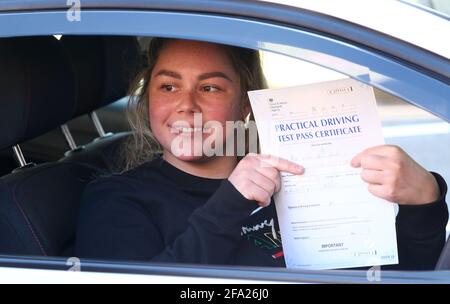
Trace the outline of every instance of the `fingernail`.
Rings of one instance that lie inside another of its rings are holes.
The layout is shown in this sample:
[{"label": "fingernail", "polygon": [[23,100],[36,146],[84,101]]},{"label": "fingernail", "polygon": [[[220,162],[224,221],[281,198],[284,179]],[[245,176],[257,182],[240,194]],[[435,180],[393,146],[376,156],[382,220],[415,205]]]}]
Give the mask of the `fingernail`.
[{"label": "fingernail", "polygon": [[356,168],[360,166],[357,162],[354,162],[353,159],[350,163],[350,165],[354,168]]},{"label": "fingernail", "polygon": [[305,168],[299,165],[297,165],[296,170],[297,168],[297,172],[300,174],[303,174],[305,170]]},{"label": "fingernail", "polygon": [[260,208],[264,208],[268,206],[270,204],[266,202],[268,201],[264,202],[258,202],[258,204]]}]

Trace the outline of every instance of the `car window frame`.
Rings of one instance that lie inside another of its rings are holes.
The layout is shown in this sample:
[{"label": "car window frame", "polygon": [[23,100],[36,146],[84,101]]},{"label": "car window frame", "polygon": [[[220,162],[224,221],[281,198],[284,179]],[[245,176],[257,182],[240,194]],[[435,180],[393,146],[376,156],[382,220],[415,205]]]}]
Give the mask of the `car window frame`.
[{"label": "car window frame", "polygon": [[[245,18],[210,14],[173,11],[114,10],[84,9],[82,13],[82,22],[69,22],[66,17],[68,11],[4,12],[0,14],[0,37],[49,35],[111,35],[156,36],[203,40],[274,52],[310,62],[333,70],[375,87],[400,98],[445,120],[450,122],[450,107],[447,102],[450,98],[449,86],[450,78],[442,74],[425,70],[421,71],[416,66],[394,56],[388,56],[354,44],[308,30],[257,19],[253,17]],[[450,60],[443,64],[446,70],[450,70]],[[357,25],[353,25],[355,32],[362,29]],[[250,31],[251,35],[234,35]],[[19,26],[25,22],[27,27]],[[429,58],[437,58],[429,54]],[[365,70],[369,70],[370,78]]]},{"label": "car window frame", "polygon": [[[343,284],[356,283],[360,284],[381,282],[389,284],[400,284],[404,283],[423,284],[450,283],[450,270],[434,271],[404,271],[380,270],[379,265],[366,270],[312,270],[290,269],[271,267],[228,266],[224,265],[203,265],[145,262],[117,261],[93,259],[79,259],[76,271],[87,273],[99,273],[106,274],[120,278],[131,274],[149,276],[158,276],[178,278],[184,283],[197,279],[216,279],[220,283],[261,283],[265,284],[278,283],[298,283]],[[54,257],[6,256],[0,254],[0,273],[2,268],[14,268],[40,270],[53,270],[59,273],[52,277],[66,278],[71,274],[65,274],[61,272],[73,272],[73,258],[69,259]],[[378,279],[375,275],[382,276]]]},{"label": "car window frame", "polygon": [[[340,40],[333,36],[326,35],[315,30],[296,27],[289,23],[273,22],[249,16],[247,18],[209,13],[183,12],[170,10],[88,9],[82,13],[82,22],[68,22],[66,18],[67,6],[63,9],[28,11],[4,11],[0,13],[0,37],[9,37],[47,35],[108,35],[155,36],[196,39],[251,48],[279,53],[330,68],[326,63],[327,57],[317,55],[337,52],[341,57],[340,65],[333,65],[331,69],[387,92],[438,116],[450,122],[450,108],[446,101],[450,99],[450,90],[446,81],[446,76],[432,71],[423,71],[399,58],[351,43],[345,39]],[[320,271],[316,272],[259,267],[241,268],[232,267],[176,265],[175,269],[165,264],[116,262],[92,260],[82,260],[83,265],[90,271],[136,273],[189,276],[260,279],[283,281],[310,282],[367,282],[366,271]],[[60,270],[67,269],[66,259],[33,257],[1,256],[0,266],[47,269],[53,267]],[[429,272],[421,272],[415,276],[407,273],[411,281],[424,282],[430,279]],[[371,78],[367,77],[353,61],[366,64],[374,70]],[[450,282],[447,270],[431,276],[433,280]],[[243,35],[236,37],[235,32],[251,31],[254,36],[250,37]],[[214,24],[220,29],[212,33],[204,24]],[[397,272],[392,272],[392,280],[400,282],[406,278],[398,279]],[[391,278],[390,272],[383,273],[385,279]],[[19,24],[27,24],[26,28]]]}]

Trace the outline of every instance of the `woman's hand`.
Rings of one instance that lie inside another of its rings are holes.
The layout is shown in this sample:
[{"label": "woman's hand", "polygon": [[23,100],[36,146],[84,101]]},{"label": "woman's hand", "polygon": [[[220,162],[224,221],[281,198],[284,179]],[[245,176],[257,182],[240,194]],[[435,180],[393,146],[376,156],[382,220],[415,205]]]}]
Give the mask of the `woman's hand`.
[{"label": "woman's hand", "polygon": [[418,164],[407,154],[400,148],[396,146],[386,145],[382,145],[366,149],[354,157],[351,161],[352,167],[362,167],[361,175],[362,179],[369,184],[368,189],[374,195],[392,202],[400,204],[419,205],[435,202],[439,196],[439,187],[433,175]]},{"label": "woman's hand", "polygon": [[303,174],[305,168],[287,160],[273,156],[250,153],[240,161],[231,174],[228,179],[239,192],[247,199],[257,201],[259,206],[265,207],[270,204],[272,195],[280,190],[281,182],[280,171],[288,172],[296,175]]}]

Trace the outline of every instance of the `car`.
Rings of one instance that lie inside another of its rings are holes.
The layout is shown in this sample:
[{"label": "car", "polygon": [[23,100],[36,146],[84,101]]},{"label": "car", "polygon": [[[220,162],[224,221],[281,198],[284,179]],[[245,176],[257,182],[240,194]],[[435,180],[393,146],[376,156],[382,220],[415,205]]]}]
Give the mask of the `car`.
[{"label": "car", "polygon": [[[131,134],[125,116],[129,81],[144,66],[143,51],[151,37],[169,37],[207,41],[255,49],[261,52],[268,82],[273,88],[349,77],[374,87],[386,142],[399,145],[428,169],[439,172],[446,180],[450,180],[450,41],[450,22],[448,18],[400,1],[360,2],[299,1],[171,0],[99,1],[7,0],[0,3],[0,165],[0,281],[7,282],[80,282],[255,283],[406,283],[450,283],[450,245],[445,246],[435,271],[381,271],[376,267],[369,270],[326,270],[308,271],[299,269],[147,263],[126,261],[78,259],[72,255],[80,197],[86,184],[97,176],[117,172],[121,144]],[[413,16],[399,21],[399,16]]]}]

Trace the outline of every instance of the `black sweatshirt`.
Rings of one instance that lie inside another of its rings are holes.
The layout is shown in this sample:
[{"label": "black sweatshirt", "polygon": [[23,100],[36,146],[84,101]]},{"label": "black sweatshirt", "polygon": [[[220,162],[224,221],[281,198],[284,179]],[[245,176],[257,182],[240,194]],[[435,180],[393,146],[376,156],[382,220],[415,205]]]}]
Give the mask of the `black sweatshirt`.
[{"label": "black sweatshirt", "polygon": [[[125,173],[100,178],[89,184],[84,192],[77,236],[76,253],[78,257],[163,262],[212,264],[221,265],[284,266],[277,216],[273,201],[271,205],[250,216],[258,206],[254,201],[247,200],[227,179],[209,179],[191,175],[174,167],[160,157]],[[445,182],[439,175],[434,174],[442,193],[436,202],[420,206],[400,206],[396,221],[399,260],[400,264],[384,267],[384,269],[433,269],[445,242],[445,228],[448,218],[448,212],[445,197],[447,189]]]}]

